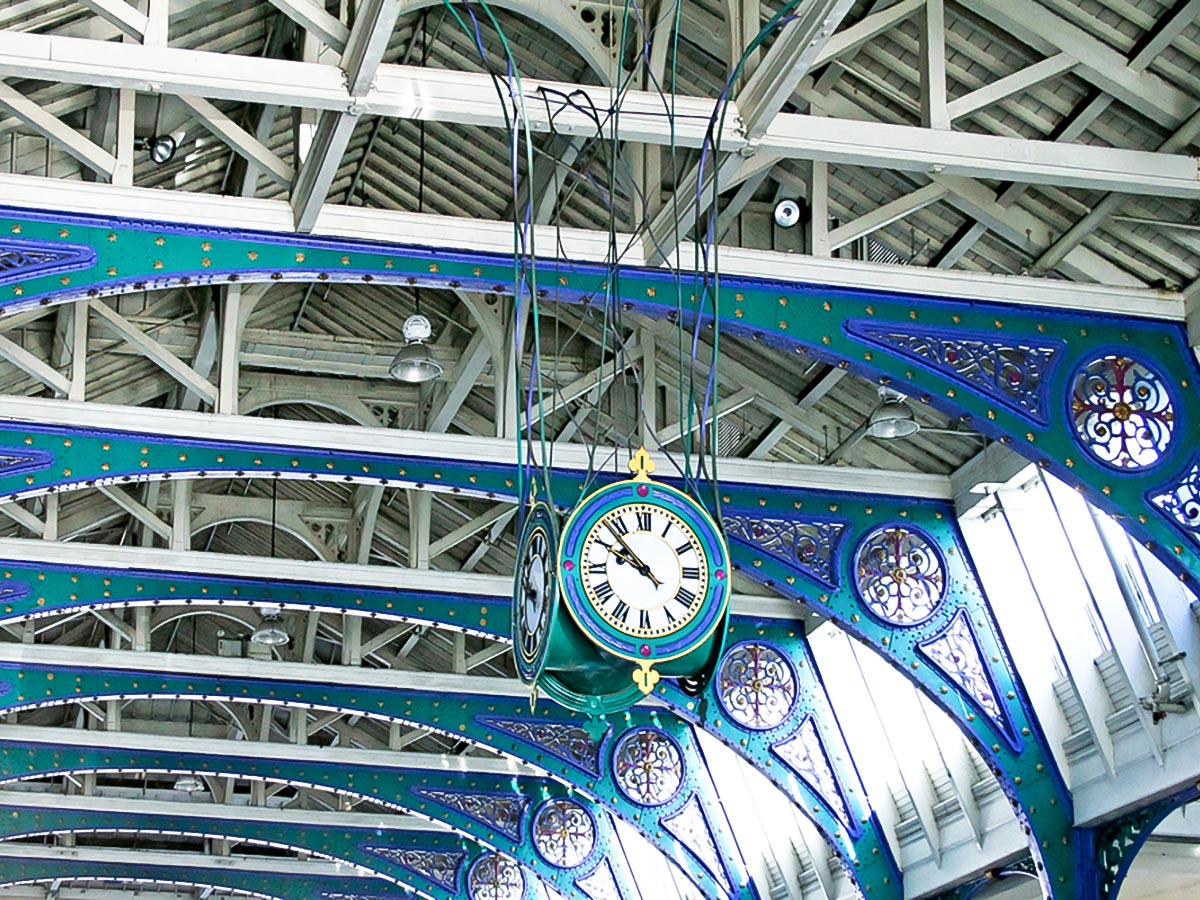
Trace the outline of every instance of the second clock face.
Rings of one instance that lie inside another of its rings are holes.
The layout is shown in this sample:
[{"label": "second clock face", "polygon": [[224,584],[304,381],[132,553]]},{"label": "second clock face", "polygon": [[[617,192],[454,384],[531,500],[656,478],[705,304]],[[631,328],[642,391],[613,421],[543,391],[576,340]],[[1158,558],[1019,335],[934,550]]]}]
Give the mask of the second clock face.
[{"label": "second clock face", "polygon": [[685,626],[701,611],[707,591],[709,575],[700,538],[683,519],[659,505],[635,502],[618,506],[602,516],[584,536],[580,573],[585,596],[598,615],[617,631],[636,638],[660,638]]}]

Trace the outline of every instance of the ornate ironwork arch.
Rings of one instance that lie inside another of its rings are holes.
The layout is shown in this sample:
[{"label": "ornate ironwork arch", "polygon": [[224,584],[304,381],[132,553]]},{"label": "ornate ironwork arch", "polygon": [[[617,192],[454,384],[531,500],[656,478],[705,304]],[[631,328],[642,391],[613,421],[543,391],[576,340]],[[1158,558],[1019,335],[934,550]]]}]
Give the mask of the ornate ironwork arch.
[{"label": "ornate ironwork arch", "polygon": [[552,781],[526,776],[441,771],[375,763],[369,766],[220,754],[212,755],[186,750],[156,751],[106,746],[101,742],[65,745],[11,741],[0,752],[0,783],[69,773],[104,772],[163,772],[197,774],[227,774],[272,782],[284,782],[332,790],[437,820],[483,847],[512,857],[529,873],[577,900],[588,900],[587,892],[575,885],[575,878],[586,878],[600,862],[606,862],[621,885],[632,884],[607,816],[597,816],[597,844],[587,862],[574,871],[565,871],[547,863],[533,849],[526,832],[531,797],[569,797],[567,791]]}]

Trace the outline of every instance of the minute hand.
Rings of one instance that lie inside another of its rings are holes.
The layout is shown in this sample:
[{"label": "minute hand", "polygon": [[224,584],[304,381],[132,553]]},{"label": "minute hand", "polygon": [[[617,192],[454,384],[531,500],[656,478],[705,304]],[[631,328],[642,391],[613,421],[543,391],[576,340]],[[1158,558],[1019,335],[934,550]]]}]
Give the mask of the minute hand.
[{"label": "minute hand", "polygon": [[630,560],[641,574],[649,578],[658,588],[663,583],[655,576],[646,563],[644,563],[619,532],[612,528],[611,524],[606,523],[606,526],[625,550],[629,556]]}]

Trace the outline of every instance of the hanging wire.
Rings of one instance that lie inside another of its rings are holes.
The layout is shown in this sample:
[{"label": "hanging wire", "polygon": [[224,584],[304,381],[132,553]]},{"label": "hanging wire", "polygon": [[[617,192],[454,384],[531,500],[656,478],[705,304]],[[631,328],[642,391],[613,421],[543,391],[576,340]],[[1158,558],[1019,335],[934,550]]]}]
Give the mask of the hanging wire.
[{"label": "hanging wire", "polygon": [[[570,111],[581,114],[595,125],[595,137],[587,140],[559,188],[558,208],[554,216],[556,257],[566,259],[561,232],[563,205],[585,184],[595,189],[609,216],[600,319],[601,385],[610,362],[612,383],[632,377],[639,400],[635,428],[640,425],[681,474],[687,487],[699,495],[699,480],[706,480],[713,490],[713,507],[719,513],[718,459],[720,440],[719,420],[720,282],[716,227],[719,217],[720,178],[713,176],[707,216],[702,215],[705,166],[718,160],[730,96],[748,58],[777,28],[791,20],[800,0],[790,0],[767,21],[734,64],[714,106],[701,148],[693,218],[703,226],[693,244],[691,289],[685,306],[680,240],[672,241],[670,273],[674,288],[678,368],[677,389],[681,421],[682,469],[668,453],[645,415],[645,391],[656,388],[642,383],[638,367],[631,367],[621,308],[621,261],[641,236],[656,240],[649,226],[647,198],[630,172],[634,203],[643,213],[623,247],[617,229],[618,176],[627,165],[619,151],[621,106],[639,70],[644,67],[646,80],[659,97],[669,126],[669,159],[676,186],[669,200],[677,232],[681,218],[678,176],[681,162],[676,129],[681,0],[675,0],[671,22],[670,77],[665,91],[651,65],[652,36],[669,18],[662,14],[653,30],[648,27],[637,0],[624,0],[619,42],[610,103],[602,111],[585,88],[566,92],[540,85],[535,95],[544,104],[552,138],[556,115]],[[524,496],[532,467],[540,465],[545,486],[550,490],[553,446],[547,442],[546,399],[559,391],[555,378],[548,385],[542,357],[540,291],[538,287],[532,193],[528,192],[523,210],[518,202],[522,163],[527,184],[533,184],[535,156],[546,156],[534,146],[519,68],[504,31],[486,0],[465,0],[465,19],[449,0],[444,5],[476,47],[501,102],[510,152],[513,195],[513,352],[517,410],[524,413],[524,427],[517,427],[518,494]],[[596,449],[603,436],[602,402],[597,401],[585,415],[588,457],[583,493],[606,463],[597,464]],[[479,7],[503,49],[504,80],[497,73],[484,41],[475,7]],[[707,376],[702,390],[698,390],[697,368],[701,333],[707,321],[713,333]],[[620,65],[628,47],[631,18],[643,37],[637,64],[626,70]],[[527,321],[532,340],[529,384],[523,392],[520,375]],[[607,176],[600,186],[586,169],[597,159]],[[619,421],[610,388],[608,406],[613,429]],[[425,122],[421,122],[419,153],[423,172]],[[569,338],[575,337],[594,310],[588,308]],[[556,348],[563,346],[556,316],[554,335]],[[423,177],[419,185],[418,206],[423,206]],[[556,183],[563,161],[554,159]],[[610,0],[610,29],[616,5]],[[428,38],[423,39],[423,55],[427,58]],[[685,348],[688,322],[693,330]]]}]

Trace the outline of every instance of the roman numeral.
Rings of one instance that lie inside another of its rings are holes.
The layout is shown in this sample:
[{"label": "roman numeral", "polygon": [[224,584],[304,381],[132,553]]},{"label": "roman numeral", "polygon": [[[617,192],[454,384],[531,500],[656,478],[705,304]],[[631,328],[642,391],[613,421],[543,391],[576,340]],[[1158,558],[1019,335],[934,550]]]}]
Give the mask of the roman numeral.
[{"label": "roman numeral", "polygon": [[680,587],[674,599],[686,607],[690,606],[695,601],[696,597],[694,593],[683,587]]},{"label": "roman numeral", "polygon": [[640,610],[639,615],[639,628],[643,630],[649,630],[651,626],[649,612],[646,610]]},{"label": "roman numeral", "polygon": [[637,525],[638,530],[649,532],[652,528],[652,516],[650,512],[641,511],[636,513]]},{"label": "roman numeral", "polygon": [[606,563],[591,563],[589,566],[589,572],[592,574],[597,574],[602,575],[606,573]]},{"label": "roman numeral", "polygon": [[684,579],[698,580],[700,576],[700,571],[698,567],[683,567],[681,571],[682,577]]},{"label": "roman numeral", "polygon": [[615,595],[608,581],[601,581],[594,585],[594,591],[596,595],[601,602],[605,602]]},{"label": "roman numeral", "polygon": [[689,542],[685,542],[674,549],[677,555],[683,555],[694,550],[692,546]]},{"label": "roman numeral", "polygon": [[627,622],[630,608],[625,602],[619,600],[616,605],[613,611],[613,616],[623,622]]},{"label": "roman numeral", "polygon": [[672,526],[671,520],[667,520],[662,533],[662,537],[666,538]]},{"label": "roman numeral", "polygon": [[629,529],[622,517],[618,516],[608,521],[608,527],[618,535],[623,536],[628,533]]},{"label": "roman numeral", "polygon": [[662,608],[667,620],[667,624],[672,624],[676,620],[676,616],[671,612],[669,607],[663,606]]}]

